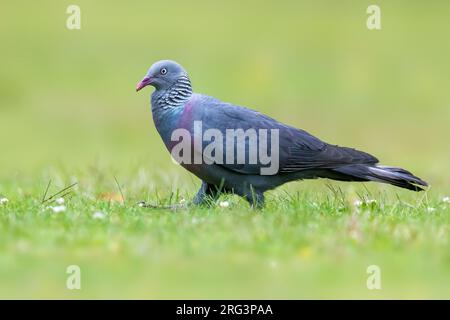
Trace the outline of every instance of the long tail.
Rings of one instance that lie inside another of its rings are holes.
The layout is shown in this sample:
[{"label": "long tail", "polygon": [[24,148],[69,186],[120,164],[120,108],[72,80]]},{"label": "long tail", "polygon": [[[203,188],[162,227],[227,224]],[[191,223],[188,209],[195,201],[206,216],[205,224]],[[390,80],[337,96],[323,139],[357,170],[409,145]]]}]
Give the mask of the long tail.
[{"label": "long tail", "polygon": [[368,165],[360,164],[355,164],[332,169],[333,171],[344,175],[339,177],[343,180],[350,181],[354,180],[357,181],[373,181],[391,184],[395,186],[415,191],[423,191],[429,185],[424,181],[405,169],[385,166]]}]

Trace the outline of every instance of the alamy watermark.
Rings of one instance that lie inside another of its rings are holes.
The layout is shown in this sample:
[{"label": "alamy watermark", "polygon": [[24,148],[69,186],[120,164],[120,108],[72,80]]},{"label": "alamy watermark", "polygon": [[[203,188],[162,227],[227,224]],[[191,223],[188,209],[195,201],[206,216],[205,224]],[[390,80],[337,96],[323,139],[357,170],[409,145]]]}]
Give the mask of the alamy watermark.
[{"label": "alamy watermark", "polygon": [[369,30],[381,30],[381,10],[379,6],[377,5],[371,5],[367,7],[366,13],[369,14],[369,15],[366,22],[366,25]]},{"label": "alamy watermark", "polygon": [[369,275],[366,281],[366,285],[369,290],[381,290],[381,270],[379,266],[377,265],[371,265],[367,267],[366,271]]},{"label": "alamy watermark", "polygon": [[77,5],[69,5],[66,10],[66,13],[69,14],[69,15],[66,21],[66,25],[67,29],[72,30],[77,30],[81,29],[81,10],[79,6]]},{"label": "alamy watermark", "polygon": [[81,270],[79,266],[77,265],[69,265],[66,270],[66,273],[69,274],[66,281],[66,285],[67,289],[72,290],[80,290],[81,288]]},{"label": "alamy watermark", "polygon": [[243,164],[260,166],[260,175],[273,175],[278,173],[279,167],[279,129],[258,129],[250,128],[245,130],[241,128],[220,130],[213,128],[209,128],[203,131],[202,121],[194,121],[193,135],[189,130],[183,128],[179,128],[173,131],[171,135],[171,141],[175,143],[171,150],[172,157],[178,164],[219,164],[236,165]]}]

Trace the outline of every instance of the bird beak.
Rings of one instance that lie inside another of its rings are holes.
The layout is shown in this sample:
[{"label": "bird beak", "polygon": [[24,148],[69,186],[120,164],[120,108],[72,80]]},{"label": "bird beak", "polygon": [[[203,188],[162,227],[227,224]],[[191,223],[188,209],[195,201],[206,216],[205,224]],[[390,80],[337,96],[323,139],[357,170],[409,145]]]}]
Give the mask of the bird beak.
[{"label": "bird beak", "polygon": [[144,79],[137,84],[136,88],[136,92],[140,91],[142,89],[150,84],[152,79],[150,78],[152,77],[145,77]]}]

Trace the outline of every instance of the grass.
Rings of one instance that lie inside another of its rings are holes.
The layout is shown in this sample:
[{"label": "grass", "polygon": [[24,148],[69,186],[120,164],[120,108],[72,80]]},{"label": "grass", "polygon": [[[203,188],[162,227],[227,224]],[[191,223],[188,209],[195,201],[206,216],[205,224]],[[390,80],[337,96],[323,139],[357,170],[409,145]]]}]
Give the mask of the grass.
[{"label": "grass", "polygon": [[[49,298],[416,298],[448,298],[450,294],[445,280],[450,273],[449,237],[450,219],[450,205],[441,198],[426,193],[416,194],[372,186],[354,188],[346,184],[325,186],[320,182],[306,182],[301,191],[283,190],[270,193],[266,208],[259,211],[250,209],[245,202],[234,196],[224,196],[219,200],[231,202],[227,209],[216,204],[208,207],[173,210],[143,208],[135,205],[146,190],[137,183],[121,185],[125,196],[124,204],[112,176],[109,183],[109,193],[103,194],[96,190],[96,177],[80,176],[79,183],[65,201],[66,211],[55,213],[48,207],[57,204],[41,203],[46,184],[14,198],[0,208],[0,234],[2,297]],[[178,203],[189,195],[176,190],[172,193],[153,190],[145,200],[154,204]],[[66,267],[74,264],[80,266],[82,274],[82,290],[69,291],[66,287]],[[373,291],[366,288],[366,268],[371,265],[379,265],[382,273],[382,289]],[[62,189],[51,186],[48,195]],[[105,216],[95,217],[95,212],[102,212]]]},{"label": "grass", "polygon": [[[0,70],[0,196],[10,200],[0,206],[0,298],[51,298],[450,298],[449,204],[441,199],[450,195],[449,175],[450,99],[449,37],[448,2],[431,4],[407,1],[378,1],[382,11],[382,31],[370,31],[365,28],[367,3],[359,0],[331,1],[230,1],[221,3],[208,1],[137,1],[132,4],[78,0],[82,15],[82,30],[70,31],[65,28],[67,2],[42,1],[24,4],[5,0],[0,7],[0,36],[2,40],[2,66]],[[181,199],[192,199],[200,182],[173,164],[156,132],[149,113],[147,89],[136,96],[134,88],[152,62],[165,58],[177,60],[190,72],[194,90],[257,109],[281,121],[306,130],[331,143],[353,147],[375,154],[383,164],[404,167],[433,185],[427,193],[413,193],[383,185],[366,185],[319,181],[292,183],[268,194],[267,207],[259,212],[252,210],[238,197],[221,198],[230,202],[230,207],[191,208],[176,211],[142,208],[134,204],[142,200],[155,204],[179,203]],[[50,207],[58,204],[41,201],[50,180],[49,196],[76,182],[65,202],[66,210],[55,214]],[[66,288],[66,267],[73,264],[81,266],[83,289],[71,291]],[[382,290],[367,290],[367,266],[378,265],[382,273]],[[355,201],[368,202],[356,208]]]}]

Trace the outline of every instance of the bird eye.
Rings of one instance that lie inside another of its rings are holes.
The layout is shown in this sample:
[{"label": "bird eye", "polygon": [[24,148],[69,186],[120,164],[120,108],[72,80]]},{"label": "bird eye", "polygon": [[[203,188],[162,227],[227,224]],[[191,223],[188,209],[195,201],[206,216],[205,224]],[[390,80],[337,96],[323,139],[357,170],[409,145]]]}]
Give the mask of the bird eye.
[{"label": "bird eye", "polygon": [[167,69],[166,68],[162,68],[160,71],[160,74],[163,75],[167,74]]}]

